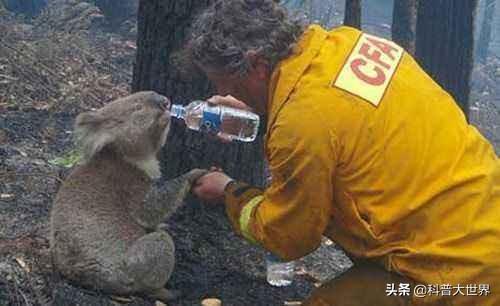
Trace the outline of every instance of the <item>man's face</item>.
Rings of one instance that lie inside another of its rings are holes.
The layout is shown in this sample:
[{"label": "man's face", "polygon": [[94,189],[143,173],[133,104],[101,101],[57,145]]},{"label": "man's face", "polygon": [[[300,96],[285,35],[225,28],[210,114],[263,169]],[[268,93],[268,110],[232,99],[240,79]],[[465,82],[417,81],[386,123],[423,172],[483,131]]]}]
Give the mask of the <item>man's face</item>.
[{"label": "man's face", "polygon": [[216,87],[218,95],[224,96],[226,95],[230,95],[243,102],[253,109],[257,113],[264,116],[267,112],[268,88],[269,76],[258,69],[254,68],[249,70],[249,73],[244,77],[225,74],[212,71],[205,71],[208,78]]}]

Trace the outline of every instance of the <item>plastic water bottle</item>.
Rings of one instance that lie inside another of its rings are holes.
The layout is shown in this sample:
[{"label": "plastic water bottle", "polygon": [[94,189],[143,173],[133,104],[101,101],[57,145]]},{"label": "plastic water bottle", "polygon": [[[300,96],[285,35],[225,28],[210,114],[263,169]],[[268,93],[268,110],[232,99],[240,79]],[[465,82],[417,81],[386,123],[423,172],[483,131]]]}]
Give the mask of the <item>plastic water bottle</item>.
[{"label": "plastic water bottle", "polygon": [[216,135],[225,136],[232,140],[237,140],[245,142],[249,142],[254,141],[257,135],[259,126],[259,116],[251,112],[219,105],[212,105],[204,101],[197,100],[192,102],[186,106],[180,105],[172,105],[171,110],[171,116],[184,120],[188,128],[193,130],[200,131]]},{"label": "plastic water bottle", "polygon": [[266,265],[267,281],[270,285],[280,287],[285,286],[289,286],[293,282],[295,266],[295,261],[284,262],[273,254],[269,253],[265,255],[266,261]]},{"label": "plastic water bottle", "polygon": [[[294,276],[295,270],[295,261],[290,261],[286,262],[269,252],[265,256],[267,278],[267,282],[271,285],[280,287],[285,286],[292,284]],[[266,160],[264,164],[264,168],[265,182],[266,188],[270,186],[272,180],[272,176],[270,172],[268,163]]]}]

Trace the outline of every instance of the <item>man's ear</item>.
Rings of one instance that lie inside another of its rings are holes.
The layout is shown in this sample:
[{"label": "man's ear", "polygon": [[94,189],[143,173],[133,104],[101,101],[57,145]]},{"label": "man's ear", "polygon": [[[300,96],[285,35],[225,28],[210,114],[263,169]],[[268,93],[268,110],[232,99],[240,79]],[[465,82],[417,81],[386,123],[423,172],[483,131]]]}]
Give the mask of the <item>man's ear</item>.
[{"label": "man's ear", "polygon": [[267,79],[270,72],[270,66],[269,62],[260,56],[257,50],[251,50],[246,52],[246,56],[249,62],[251,69],[255,71],[256,72],[258,77],[262,80],[266,80]]},{"label": "man's ear", "polygon": [[257,73],[260,79],[263,80],[267,80],[269,77],[271,73],[270,65],[268,61],[261,58],[259,58],[258,60],[257,58],[257,63],[256,67]]}]

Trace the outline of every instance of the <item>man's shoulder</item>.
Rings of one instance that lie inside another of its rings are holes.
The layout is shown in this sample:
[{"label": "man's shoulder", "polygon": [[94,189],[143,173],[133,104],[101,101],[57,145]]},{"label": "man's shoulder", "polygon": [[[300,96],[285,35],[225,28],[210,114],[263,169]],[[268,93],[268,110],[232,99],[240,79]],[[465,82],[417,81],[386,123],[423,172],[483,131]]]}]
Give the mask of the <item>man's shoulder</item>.
[{"label": "man's shoulder", "polygon": [[311,95],[309,99],[301,95],[292,94],[279,112],[274,123],[271,128],[270,132],[281,137],[285,137],[290,140],[299,141],[310,141],[312,138],[317,140],[328,136],[332,127],[331,124],[325,121],[331,111],[327,105],[320,105],[324,103],[317,103],[320,95],[317,92]]},{"label": "man's shoulder", "polygon": [[318,79],[311,82],[307,81],[297,86],[290,96],[288,100],[284,105],[282,110],[283,116],[289,117],[293,118],[292,122],[300,126],[299,122],[314,127],[323,128],[333,128],[336,122],[339,117],[348,118],[352,116],[356,116],[362,109],[349,93],[334,87],[325,79]]}]

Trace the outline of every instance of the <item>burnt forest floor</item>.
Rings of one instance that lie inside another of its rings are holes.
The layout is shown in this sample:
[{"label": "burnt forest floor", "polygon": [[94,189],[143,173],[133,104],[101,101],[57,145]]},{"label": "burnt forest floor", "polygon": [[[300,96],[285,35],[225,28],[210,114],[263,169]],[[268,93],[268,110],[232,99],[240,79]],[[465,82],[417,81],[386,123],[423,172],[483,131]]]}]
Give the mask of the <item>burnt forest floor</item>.
[{"label": "burnt forest floor", "polygon": [[[115,305],[121,303],[132,305],[153,305],[154,302],[135,297],[128,301],[117,302],[107,295],[68,284],[53,272],[49,254],[48,225],[51,203],[62,181],[69,171],[63,166],[70,161],[67,154],[72,148],[72,125],[77,113],[96,108],[129,92],[136,47],[133,28],[120,29],[120,33],[101,31],[98,21],[102,18],[93,6],[78,4],[78,0],[60,0],[68,5],[59,5],[31,22],[27,23],[0,10],[0,146],[0,305]],[[207,211],[193,203],[178,211],[169,222],[170,232],[176,243],[176,270],[168,285],[182,291],[185,295],[179,300],[168,305],[200,305],[202,298],[213,297],[221,299],[224,305],[283,305],[287,302],[303,300],[318,283],[342,272],[350,266],[350,261],[338,248],[326,240],[322,249],[297,264],[298,276],[292,286],[279,288],[268,285],[265,278],[264,252],[252,246],[233,234],[228,223],[219,221],[225,217],[223,211]]]},{"label": "burnt forest floor", "polygon": [[[0,15],[0,33],[10,33],[0,38],[0,305],[114,305],[121,303],[132,305],[153,305],[153,302],[134,297],[128,302],[118,302],[103,294],[70,285],[53,273],[48,250],[48,218],[52,200],[68,170],[64,166],[65,160],[56,160],[71,149],[72,126],[75,116],[81,111],[99,107],[112,100],[128,93],[136,46],[132,35],[97,31],[87,19],[94,8],[80,7],[82,18],[74,22],[74,30],[53,30],[58,26],[41,18],[34,24],[26,24],[9,15]],[[202,298],[215,297],[221,299],[224,305],[283,305],[287,302],[303,300],[316,285],[339,274],[349,268],[351,263],[338,247],[326,239],[320,249],[297,263],[297,279],[290,287],[276,288],[266,284],[263,251],[251,246],[233,234],[227,223],[214,222],[214,218],[223,218],[223,211],[209,212],[193,204],[176,213],[169,223],[170,231],[176,242],[178,260],[175,273],[169,285],[186,293],[181,299],[168,305],[199,305]],[[491,58],[489,66],[475,66],[471,101],[471,121],[495,145],[498,155],[500,147],[500,58]]]}]

